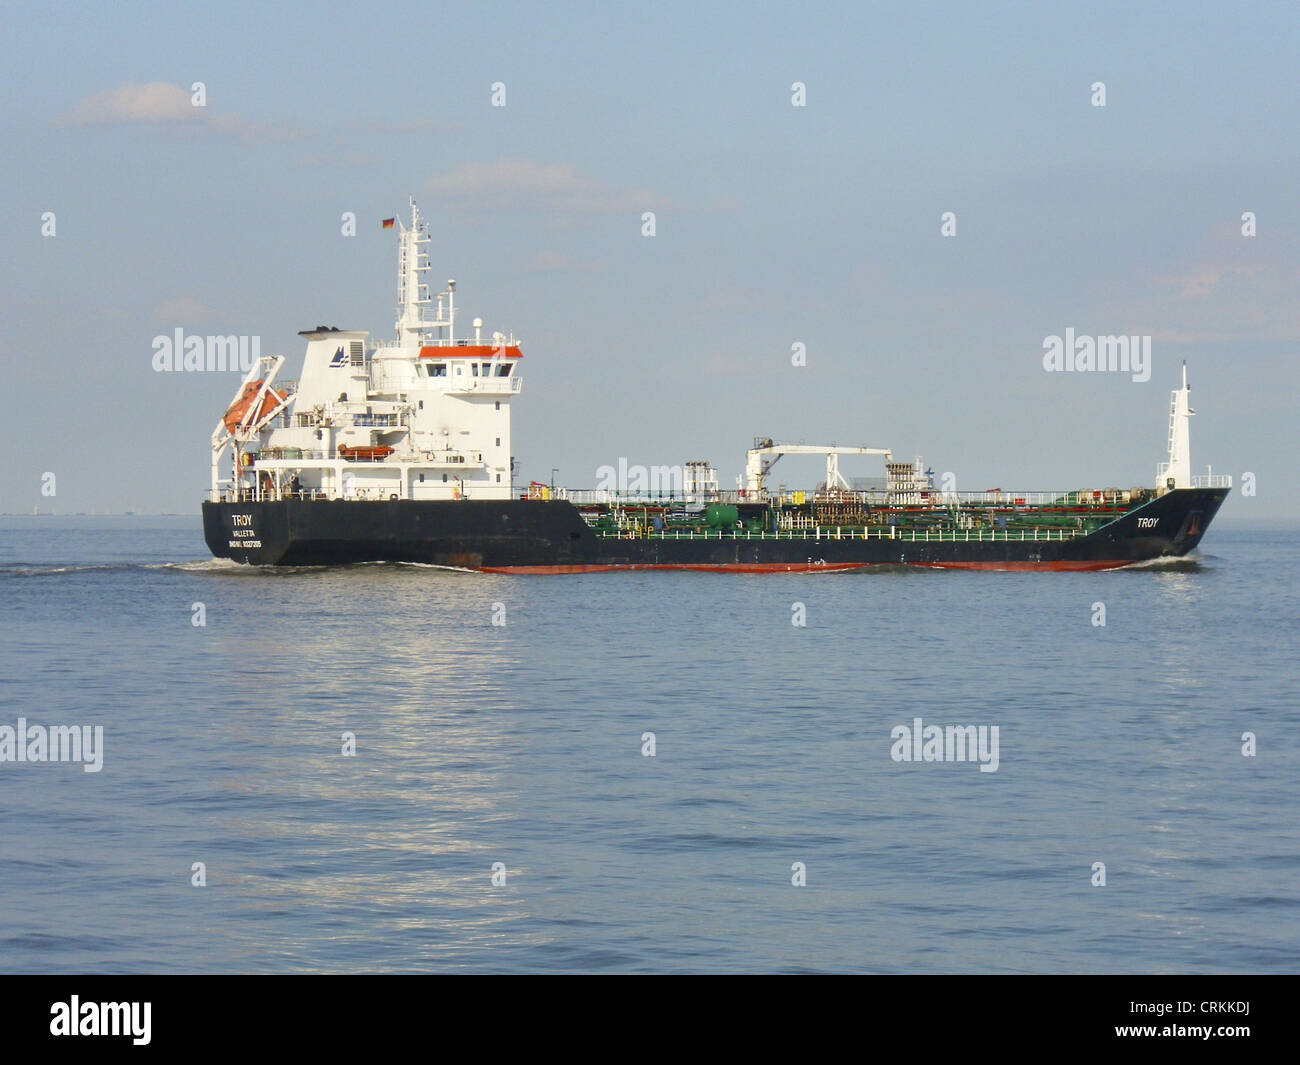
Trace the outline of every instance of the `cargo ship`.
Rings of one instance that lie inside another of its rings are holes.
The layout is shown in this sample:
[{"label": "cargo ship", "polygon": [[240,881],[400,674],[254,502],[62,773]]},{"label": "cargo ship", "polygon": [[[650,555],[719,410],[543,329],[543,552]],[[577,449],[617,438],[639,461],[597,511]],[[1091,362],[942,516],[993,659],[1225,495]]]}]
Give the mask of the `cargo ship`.
[{"label": "cargo ship", "polygon": [[[281,379],[285,357],[268,355],[256,359],[211,435],[211,492],[202,507],[206,543],[214,556],[260,566],[305,566],[390,561],[499,573],[552,574],[644,569],[752,572],[837,571],[881,565],[1000,570],[1098,570],[1187,555],[1196,548],[1231,488],[1230,476],[1191,473],[1189,428],[1192,411],[1185,364],[1169,408],[1168,459],[1158,465],[1154,485],[1037,492],[1006,491],[956,492],[917,460],[898,460],[889,448],[754,442],[735,489],[721,489],[714,466],[701,459],[634,473],[602,466],[596,487],[572,488],[535,482],[516,487],[510,428],[510,404],[522,391],[520,342],[510,333],[484,334],[482,319],[473,318],[468,336],[458,333],[455,280],[434,296],[429,290],[429,229],[412,199],[410,226],[397,219],[398,239],[398,314],[395,341],[372,344],[368,333],[321,325],[301,332],[307,347],[298,379]],[[771,470],[784,455],[824,456],[827,475],[819,485],[798,490],[773,482]],[[851,455],[874,456],[885,468],[880,479],[849,479],[840,472],[839,459]]]}]

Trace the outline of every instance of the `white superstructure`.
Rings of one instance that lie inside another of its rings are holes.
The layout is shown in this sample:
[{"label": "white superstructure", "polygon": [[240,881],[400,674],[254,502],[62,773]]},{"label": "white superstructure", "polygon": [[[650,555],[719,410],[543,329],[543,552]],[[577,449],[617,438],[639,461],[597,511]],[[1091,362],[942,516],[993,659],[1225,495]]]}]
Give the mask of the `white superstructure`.
[{"label": "white superstructure", "polygon": [[[427,282],[429,233],[413,199],[411,226],[399,222],[399,301],[395,342],[370,345],[368,333],[320,326],[302,332],[308,343],[299,380],[276,382],[284,358],[265,356],[254,365],[212,436],[212,499],[506,499],[512,496],[510,399],[521,391],[519,341],[499,332],[484,339],[481,319],[474,318],[470,337],[457,337],[455,280],[431,299]],[[228,462],[229,477],[221,477],[222,462]],[[436,316],[426,316],[436,300]]]}]

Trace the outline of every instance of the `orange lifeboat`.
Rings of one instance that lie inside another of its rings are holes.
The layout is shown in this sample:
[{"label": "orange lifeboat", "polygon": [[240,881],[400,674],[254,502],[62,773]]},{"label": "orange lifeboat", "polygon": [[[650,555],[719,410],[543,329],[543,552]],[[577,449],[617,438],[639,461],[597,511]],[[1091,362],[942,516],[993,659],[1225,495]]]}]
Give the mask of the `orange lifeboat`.
[{"label": "orange lifeboat", "polygon": [[372,446],[359,446],[353,447],[346,445],[341,445],[338,450],[341,458],[356,461],[376,461],[381,460],[394,452],[394,448],[386,445]]},{"label": "orange lifeboat", "polygon": [[[228,432],[232,434],[245,419],[264,383],[264,378],[246,384],[240,394],[223,416],[223,422]],[[285,400],[287,393],[268,388],[255,414],[249,420],[251,424],[255,424],[263,417],[272,411]]]}]

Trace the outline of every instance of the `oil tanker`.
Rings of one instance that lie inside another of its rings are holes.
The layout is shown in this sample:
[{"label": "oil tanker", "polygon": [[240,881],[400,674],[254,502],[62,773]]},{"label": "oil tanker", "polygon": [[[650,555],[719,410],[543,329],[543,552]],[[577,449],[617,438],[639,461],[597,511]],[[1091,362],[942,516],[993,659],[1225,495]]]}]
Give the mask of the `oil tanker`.
[{"label": "oil tanker", "polygon": [[[602,466],[595,488],[579,489],[535,482],[516,488],[510,436],[510,403],[522,391],[520,342],[511,334],[484,335],[482,319],[473,318],[470,335],[457,335],[455,280],[434,296],[427,284],[429,232],[413,199],[410,226],[397,219],[399,265],[396,340],[375,345],[367,333],[322,326],[301,332],[307,347],[298,379],[282,380],[283,356],[257,357],[211,435],[211,493],[202,506],[205,540],[214,556],[261,566],[303,566],[392,561],[501,573],[550,574],[639,569],[757,572],[832,571],[884,565],[1001,570],[1097,570],[1186,555],[1196,548],[1232,486],[1229,476],[1191,474],[1189,428],[1191,415],[1186,370],[1171,397],[1167,460],[1158,465],[1154,485],[1037,492],[951,490],[918,460],[900,462],[888,448],[783,444],[757,437],[735,489],[721,489],[715,468],[704,460],[629,472]],[[771,471],[781,457],[795,454],[824,456],[826,480],[803,491],[772,483]],[[883,459],[884,477],[851,480],[840,473],[839,458],[863,454]]]}]

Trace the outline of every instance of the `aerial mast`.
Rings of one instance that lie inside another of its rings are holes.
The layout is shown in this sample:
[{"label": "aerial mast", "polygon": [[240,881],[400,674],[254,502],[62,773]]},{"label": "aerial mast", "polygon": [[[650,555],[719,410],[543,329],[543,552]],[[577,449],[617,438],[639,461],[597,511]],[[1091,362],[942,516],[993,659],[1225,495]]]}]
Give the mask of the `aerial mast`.
[{"label": "aerial mast", "polygon": [[423,220],[413,196],[410,201],[412,220],[410,228],[398,221],[401,228],[399,255],[398,316],[396,324],[398,346],[422,342],[424,332],[434,324],[425,320],[424,309],[430,302],[427,284],[420,279],[431,268],[425,248],[430,242],[427,224]]}]

